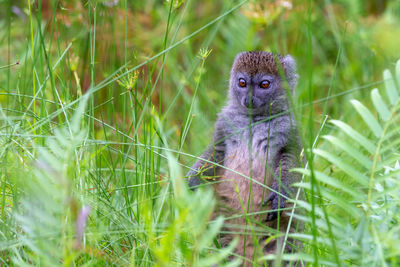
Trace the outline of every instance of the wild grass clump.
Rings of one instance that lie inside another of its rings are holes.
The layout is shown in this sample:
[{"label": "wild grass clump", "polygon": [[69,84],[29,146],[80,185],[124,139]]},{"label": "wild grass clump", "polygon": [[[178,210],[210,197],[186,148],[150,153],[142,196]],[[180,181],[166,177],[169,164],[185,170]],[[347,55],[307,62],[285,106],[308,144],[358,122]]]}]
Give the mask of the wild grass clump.
[{"label": "wild grass clump", "polygon": [[0,11],[0,261],[3,266],[26,265],[55,266],[59,265],[188,266],[238,265],[239,261],[227,262],[235,244],[221,249],[216,238],[223,229],[223,218],[214,218],[215,197],[210,190],[189,191],[183,176],[209,141],[216,114],[225,102],[230,68],[236,53],[245,50],[266,50],[283,54],[291,53],[298,63],[300,78],[292,108],[297,119],[308,163],[306,168],[293,170],[303,174],[303,181],[296,186],[305,191],[305,199],[292,199],[297,208],[292,211],[293,218],[304,222],[304,232],[294,234],[282,233],[274,235],[301,240],[300,253],[269,255],[278,265],[281,260],[297,260],[306,265],[394,266],[398,264],[399,177],[398,127],[400,63],[394,64],[399,57],[400,38],[398,32],[400,4],[396,1],[287,1],[190,1],[129,1],[125,0],[107,1],[21,1],[5,0]]}]

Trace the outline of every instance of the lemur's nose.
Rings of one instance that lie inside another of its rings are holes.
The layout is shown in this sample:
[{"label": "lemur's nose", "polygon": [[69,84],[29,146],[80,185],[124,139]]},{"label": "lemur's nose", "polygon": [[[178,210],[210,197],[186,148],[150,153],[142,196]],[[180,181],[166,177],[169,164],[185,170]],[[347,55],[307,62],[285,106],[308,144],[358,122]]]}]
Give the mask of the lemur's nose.
[{"label": "lemur's nose", "polygon": [[247,97],[246,97],[244,101],[244,105],[247,107],[254,106],[255,102],[255,101],[254,97],[249,97],[251,96]]}]

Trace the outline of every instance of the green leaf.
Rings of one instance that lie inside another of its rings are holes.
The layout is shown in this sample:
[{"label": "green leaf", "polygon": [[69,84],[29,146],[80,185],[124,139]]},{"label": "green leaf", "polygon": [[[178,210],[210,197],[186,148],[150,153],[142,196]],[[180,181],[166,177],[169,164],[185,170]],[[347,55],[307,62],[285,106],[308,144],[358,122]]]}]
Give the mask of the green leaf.
[{"label": "green leaf", "polygon": [[[305,201],[301,200],[297,200],[296,202],[298,206],[303,208],[304,209],[309,212],[311,212],[312,208],[312,205],[309,203]],[[324,215],[322,208],[315,206],[314,209],[316,215],[320,217],[323,217]]]},{"label": "green leaf", "polygon": [[203,234],[201,238],[198,242],[198,246],[201,248],[203,248],[210,244],[215,237],[218,233],[223,225],[224,220],[221,216],[217,218],[214,221],[210,223],[208,231],[207,231]]},{"label": "green leaf", "polygon": [[351,100],[351,102],[364,121],[374,134],[377,138],[381,137],[383,130],[381,126],[372,114],[363,104],[356,100]]},{"label": "green leaf", "polygon": [[[398,138],[400,130],[400,125],[398,126],[394,126],[387,129],[387,133],[385,135],[383,139],[382,137],[382,141],[387,141],[391,142],[391,140],[400,141],[400,139]],[[396,147],[393,145],[390,148]],[[396,121],[397,119],[393,120],[391,121]]]},{"label": "green leaf", "polygon": [[348,164],[340,158],[332,154],[322,150],[318,149],[314,149],[313,152],[318,155],[324,158],[339,168],[351,177],[353,180],[366,187],[368,186],[368,181],[369,181],[368,177],[364,175],[358,171],[352,166]]},{"label": "green leaf", "polygon": [[378,89],[373,89],[371,93],[371,98],[373,102],[375,108],[378,112],[383,121],[387,121],[390,117],[390,112],[386,104],[379,93]]},{"label": "green leaf", "polygon": [[374,143],[352,128],[352,127],[345,123],[341,121],[337,120],[331,120],[330,122],[338,127],[351,138],[358,143],[369,152],[373,155],[376,151],[376,147]]},{"label": "green leaf", "polygon": [[[239,240],[235,239],[226,247],[221,249],[219,249],[217,253],[211,254],[207,257],[204,257],[197,262],[194,266],[214,266],[216,262],[217,263],[222,261],[231,255]],[[240,262],[239,259],[235,259],[234,261],[226,263],[229,265],[217,265],[220,266],[239,266]]]},{"label": "green leaf", "polygon": [[[304,262],[304,265],[298,264],[291,264],[293,265],[287,264],[290,266],[310,266],[312,265],[310,264],[315,262],[314,258],[308,254],[301,253],[298,253],[294,254],[285,254],[281,255],[269,254],[263,257],[262,259],[267,260],[274,260],[278,258],[285,261],[291,262],[296,261],[300,259]],[[318,258],[318,262],[319,264],[323,264],[326,266],[338,266],[338,264],[337,263],[321,257]],[[312,240],[312,237],[311,239],[308,240]]]},{"label": "green leaf", "polygon": [[77,108],[71,120],[71,129],[73,133],[75,133],[79,131],[80,129],[79,125],[82,117],[84,114],[86,110],[86,105],[88,101],[90,94],[90,92],[87,92],[87,93],[83,95],[79,101],[78,107]]},{"label": "green leaf", "polygon": [[[390,146],[383,146],[385,147],[381,148],[380,153],[383,154],[390,153],[389,151],[395,152],[396,150],[397,152],[397,148],[400,144],[400,138],[399,138],[392,141],[389,140],[390,144]],[[389,139],[388,137],[387,139]]]},{"label": "green leaf", "polygon": [[[333,204],[338,207],[339,207],[345,212],[349,215],[357,219],[361,217],[362,215],[358,209],[353,205],[348,202],[344,199],[339,196],[339,195],[323,186],[320,187],[321,195],[328,200],[323,202],[327,203],[331,205]],[[296,186],[301,187],[310,191],[311,187],[310,183],[303,183],[301,184],[296,184]]]},{"label": "green leaf", "polygon": [[[346,227],[346,223],[344,223],[341,217],[339,219],[341,220],[337,220],[334,216],[329,217],[330,221],[330,225],[333,226],[332,229],[334,232],[335,236],[339,238],[343,235],[343,231],[340,230],[344,227]],[[327,222],[325,218],[315,219],[315,224],[320,230],[323,229],[324,231],[328,230],[328,226]],[[293,214],[293,219],[295,219],[304,223],[312,223],[312,220],[313,221],[311,217],[306,215]],[[289,236],[291,237],[296,233],[290,233]]]},{"label": "green leaf", "polygon": [[340,148],[353,158],[364,167],[367,169],[370,169],[372,165],[372,161],[352,146],[347,143],[348,142],[343,141],[336,137],[329,135],[325,135],[327,136],[323,136],[323,138],[329,141],[332,145],[340,147]]},{"label": "green leaf", "polygon": [[[289,235],[291,236],[289,237],[295,238],[301,240],[309,240],[309,241],[313,239],[313,236],[308,234],[300,233],[294,233]],[[330,245],[330,239],[322,237],[323,236],[318,236],[317,238],[319,243],[320,241],[321,243],[326,245]]]},{"label": "green leaf", "polygon": [[392,75],[390,71],[386,69],[383,73],[383,77],[385,84],[387,95],[392,106],[393,105],[396,103],[396,102],[399,96],[397,91],[396,89],[395,82]]},{"label": "green leaf", "polygon": [[[318,171],[314,171],[314,175],[316,179],[322,183],[328,184],[328,185],[341,190],[345,192],[359,200],[364,198],[361,192],[355,190],[351,187],[348,185],[343,183],[339,180],[335,178],[329,176],[323,173]],[[292,169],[295,171],[310,177],[310,170],[308,170],[301,168]]]}]

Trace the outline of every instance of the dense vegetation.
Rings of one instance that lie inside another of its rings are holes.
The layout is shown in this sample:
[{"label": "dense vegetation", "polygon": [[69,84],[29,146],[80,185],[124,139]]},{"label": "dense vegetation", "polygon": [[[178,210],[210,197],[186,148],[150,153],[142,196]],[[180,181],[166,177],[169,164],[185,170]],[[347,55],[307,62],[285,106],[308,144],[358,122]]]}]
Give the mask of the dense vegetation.
[{"label": "dense vegetation", "polygon": [[216,115],[225,101],[230,68],[235,55],[242,50],[263,50],[292,55],[297,59],[300,79],[292,107],[298,121],[308,164],[302,169],[293,170],[304,174],[298,188],[305,191],[305,197],[295,202],[294,218],[304,221],[304,232],[290,235],[304,244],[296,254],[268,256],[276,261],[300,259],[304,265],[398,266],[400,259],[399,235],[400,205],[400,140],[399,129],[400,61],[400,6],[399,1],[355,0],[279,1],[195,0],[143,1],[113,0],[58,1],[42,0],[0,0],[0,265],[75,266],[79,265],[152,266],[187,266],[238,265],[224,260],[232,251],[232,247],[220,248],[215,239],[223,223],[223,218],[210,220],[216,200],[211,191],[189,191],[184,181],[184,175],[210,139]]}]

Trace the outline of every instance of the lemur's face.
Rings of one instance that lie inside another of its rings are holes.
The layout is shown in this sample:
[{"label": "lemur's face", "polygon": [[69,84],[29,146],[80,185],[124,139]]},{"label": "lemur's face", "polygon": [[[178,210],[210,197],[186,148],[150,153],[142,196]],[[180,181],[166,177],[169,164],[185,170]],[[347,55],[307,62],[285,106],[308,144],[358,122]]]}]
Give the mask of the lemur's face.
[{"label": "lemur's face", "polygon": [[292,74],[293,78],[296,78],[294,60],[290,57],[285,57],[266,52],[254,51],[252,52],[243,52],[237,55],[233,64],[231,72],[230,87],[230,97],[234,100],[242,107],[252,110],[257,113],[265,111],[270,105],[274,105],[274,101],[285,98],[286,91],[282,86],[282,77],[286,74]]},{"label": "lemur's face", "polygon": [[233,95],[241,106],[250,109],[255,109],[253,110],[261,109],[266,110],[264,108],[270,106],[268,105],[273,105],[273,100],[278,98],[285,90],[280,87],[282,83],[280,77],[275,75],[263,73],[257,73],[253,75],[243,71],[232,73],[233,76],[231,80],[231,88]]}]

